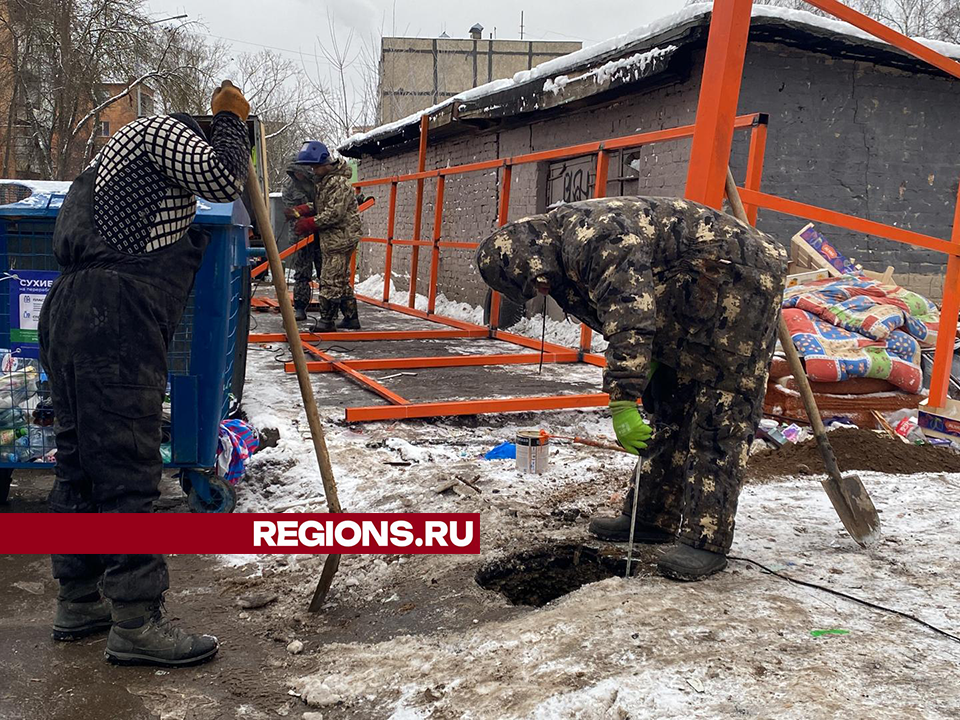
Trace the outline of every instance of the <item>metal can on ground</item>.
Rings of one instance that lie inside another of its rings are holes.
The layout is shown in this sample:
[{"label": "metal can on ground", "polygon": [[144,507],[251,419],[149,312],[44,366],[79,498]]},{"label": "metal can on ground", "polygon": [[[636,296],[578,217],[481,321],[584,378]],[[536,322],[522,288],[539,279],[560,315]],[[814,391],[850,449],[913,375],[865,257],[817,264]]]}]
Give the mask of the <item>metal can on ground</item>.
[{"label": "metal can on ground", "polygon": [[538,430],[521,430],[517,432],[516,443],[516,466],[519,471],[532,474],[542,474],[548,469],[549,459],[549,437],[545,432]]}]

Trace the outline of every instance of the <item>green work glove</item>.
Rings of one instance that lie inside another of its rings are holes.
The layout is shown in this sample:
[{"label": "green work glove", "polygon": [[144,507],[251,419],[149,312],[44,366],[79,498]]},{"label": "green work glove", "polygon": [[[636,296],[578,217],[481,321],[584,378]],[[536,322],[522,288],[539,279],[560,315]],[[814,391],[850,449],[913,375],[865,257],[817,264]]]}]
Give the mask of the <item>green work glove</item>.
[{"label": "green work glove", "polygon": [[639,451],[647,448],[647,441],[651,438],[652,429],[644,420],[639,412],[636,401],[610,401],[609,406],[612,417],[614,430],[619,444],[630,453],[638,455]]}]

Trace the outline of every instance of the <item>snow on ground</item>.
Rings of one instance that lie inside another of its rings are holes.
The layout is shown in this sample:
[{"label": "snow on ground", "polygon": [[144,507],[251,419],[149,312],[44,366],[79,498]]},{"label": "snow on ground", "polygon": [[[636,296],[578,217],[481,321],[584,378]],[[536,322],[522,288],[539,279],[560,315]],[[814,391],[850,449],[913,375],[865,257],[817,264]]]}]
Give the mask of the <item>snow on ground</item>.
[{"label": "snow on ground", "polygon": [[[572,348],[578,348],[580,343],[581,324],[573,319],[558,320],[548,317],[545,338],[547,342],[566,346]],[[469,304],[447,299],[442,293],[437,296],[435,308],[436,314],[480,325],[484,323],[484,309]],[[526,317],[508,330],[510,332],[539,340],[543,331],[543,315],[538,313],[532,317]],[[383,275],[374,274],[356,285],[355,290],[357,294],[381,298],[383,289]],[[391,282],[390,295],[390,302],[406,305],[408,301],[408,291],[399,289]],[[591,349],[595,353],[601,353],[605,350],[607,343],[601,335],[594,333]],[[415,303],[416,309],[426,312],[428,305],[428,297],[418,294]]]},{"label": "snow on ground", "polygon": [[[905,619],[872,610],[818,590],[792,585],[735,559],[721,575],[699,584],[676,584],[653,575],[651,562],[637,579],[614,578],[586,586],[539,609],[516,608],[472,580],[483,565],[534,546],[586,541],[586,517],[616,507],[633,466],[630,457],[553,442],[548,473],[541,476],[519,474],[512,460],[485,461],[480,456],[522,428],[537,427],[552,433],[608,439],[612,432],[604,410],[587,410],[426,422],[371,423],[349,428],[344,422],[335,383],[318,398],[343,506],[349,511],[480,512],[481,556],[347,557],[328,603],[386,617],[403,616],[405,604],[438,621],[362,641],[325,645],[311,658],[311,670],[290,678],[290,689],[325,717],[611,718],[768,717],[904,718],[960,717],[960,645]],[[960,475],[931,474],[902,477],[861,473],[883,518],[884,540],[876,549],[862,551],[847,537],[816,478],[789,478],[743,490],[733,555],[753,559],[777,571],[914,614],[960,635],[960,547]],[[280,445],[254,455],[240,490],[239,511],[323,511],[322,488],[294,376],[283,372],[276,347],[251,346],[244,407],[255,426],[280,428]],[[441,301],[442,312],[476,321],[475,310]],[[305,585],[288,589],[290,598],[308,595],[316,577],[309,574]],[[812,630],[846,629],[847,635],[813,637]],[[360,290],[373,294],[383,279],[372,279]],[[236,565],[252,560],[246,557],[224,559]],[[455,488],[440,494],[438,488],[453,481]],[[597,372],[596,368],[570,367],[576,372]],[[293,557],[291,565],[315,559]]]},{"label": "snow on ground", "polygon": [[[735,560],[725,573],[700,584],[677,584],[654,576],[610,579],[587,586],[544,607],[460,632],[398,637],[389,641],[328,645],[317,659],[317,673],[292,680],[292,687],[311,706],[352,711],[358,717],[576,718],[807,717],[956,717],[960,711],[960,645],[911,622],[773,577]],[[960,632],[960,602],[956,581],[960,476],[924,475],[903,477],[863,474],[883,514],[887,539],[876,550],[862,551],[844,535],[831,506],[815,481],[804,479],[746,488],[742,499],[734,555],[755,559],[775,570],[915,614],[956,633]],[[495,554],[509,518],[487,508],[482,517],[484,555]],[[847,629],[848,635],[813,637],[811,630]],[[529,521],[514,532],[537,534]],[[375,581],[389,586],[390,577],[380,572]],[[415,572],[407,563],[402,573]]]}]

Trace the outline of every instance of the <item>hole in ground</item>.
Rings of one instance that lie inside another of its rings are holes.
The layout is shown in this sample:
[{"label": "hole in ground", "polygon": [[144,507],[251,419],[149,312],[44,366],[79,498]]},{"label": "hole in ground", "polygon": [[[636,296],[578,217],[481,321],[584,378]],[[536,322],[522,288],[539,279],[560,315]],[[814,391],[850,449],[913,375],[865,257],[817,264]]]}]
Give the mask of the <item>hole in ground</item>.
[{"label": "hole in ground", "polygon": [[[476,582],[485,589],[501,593],[511,604],[540,607],[585,585],[616,576],[624,576],[626,569],[626,550],[604,546],[600,548],[574,544],[564,544],[527,550],[497,561],[480,569],[476,576]],[[635,574],[640,567],[651,562],[649,549],[635,547],[635,561],[630,574]]]}]

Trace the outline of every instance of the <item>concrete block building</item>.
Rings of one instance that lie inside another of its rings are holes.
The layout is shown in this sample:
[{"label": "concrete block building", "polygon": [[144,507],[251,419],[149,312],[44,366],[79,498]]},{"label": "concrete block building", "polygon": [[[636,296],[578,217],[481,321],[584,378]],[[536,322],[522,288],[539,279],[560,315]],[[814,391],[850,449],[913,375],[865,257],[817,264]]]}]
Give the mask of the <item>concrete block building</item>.
[{"label": "concrete block building", "polygon": [[[765,113],[769,121],[762,191],[943,238],[950,238],[958,191],[960,138],[954,113],[960,105],[960,82],[847,25],[800,12],[758,5],[754,11],[739,107],[740,114]],[[650,26],[469,91],[431,108],[426,169],[505,157],[694,123],[705,53],[710,5],[691,6]],[[820,228],[842,251],[874,271],[894,266],[900,283],[937,300],[942,294],[943,254],[831,227]],[[612,156],[607,194],[683,195],[690,140],[678,140]],[[589,198],[593,192],[594,159],[586,158],[515,167],[510,200],[510,218],[541,212],[554,203]],[[448,177],[442,237],[448,241],[478,241],[496,229],[499,198],[496,171]],[[360,160],[360,179],[416,172],[419,117],[415,115],[346,140],[339,151]],[[438,289],[449,298],[482,305],[487,293],[468,250],[442,250]],[[787,243],[806,221],[761,209],[758,226]],[[415,183],[400,184],[395,238],[412,238]],[[388,187],[368,189],[381,202],[365,215],[365,234],[385,238]],[[359,264],[363,276],[383,271],[384,245],[364,243]],[[409,282],[409,247],[395,247],[393,280],[402,288]],[[746,134],[737,134],[731,160],[736,177],[743,179],[748,149]],[[432,224],[433,180],[426,183],[422,237],[429,238]],[[426,293],[430,254],[422,250],[418,285]],[[943,54],[960,58],[960,46],[930,43]]]}]

